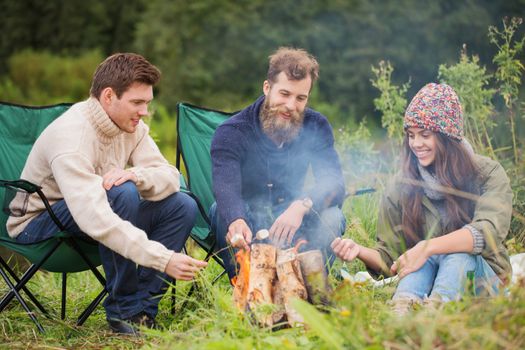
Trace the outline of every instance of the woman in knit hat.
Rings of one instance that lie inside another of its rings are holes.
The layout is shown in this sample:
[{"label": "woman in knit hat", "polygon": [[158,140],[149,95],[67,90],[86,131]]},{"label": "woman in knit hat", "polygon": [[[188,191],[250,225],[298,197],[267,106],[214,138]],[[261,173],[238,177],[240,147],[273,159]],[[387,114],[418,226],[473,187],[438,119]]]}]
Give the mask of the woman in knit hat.
[{"label": "woman in knit hat", "polygon": [[[377,245],[373,248],[364,247],[349,239],[337,239],[331,244],[335,254],[343,260],[351,261],[357,257],[364,262],[373,277],[398,275],[400,280],[393,298],[393,304],[396,311],[402,314],[409,310],[411,304],[421,302],[432,305],[459,299],[467,292],[496,294],[512,272],[507,252],[503,244],[509,230],[512,210],[512,193],[507,175],[499,163],[488,158],[475,154],[463,135],[463,121],[462,110],[458,97],[452,88],[445,84],[430,83],[423,87],[412,100],[405,113],[404,122],[405,134],[401,168],[393,183],[388,186],[382,199],[377,227]],[[472,287],[468,291],[464,288],[470,283]]]}]

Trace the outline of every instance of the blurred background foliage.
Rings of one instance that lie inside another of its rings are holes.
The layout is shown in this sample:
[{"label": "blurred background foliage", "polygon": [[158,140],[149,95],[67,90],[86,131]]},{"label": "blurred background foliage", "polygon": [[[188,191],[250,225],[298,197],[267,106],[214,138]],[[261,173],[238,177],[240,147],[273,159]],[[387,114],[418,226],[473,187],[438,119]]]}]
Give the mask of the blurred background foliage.
[{"label": "blurred background foliage", "polygon": [[395,68],[393,81],[411,81],[408,95],[412,96],[423,84],[436,79],[439,64],[449,65],[457,61],[463,44],[467,45],[468,51],[479,56],[480,64],[490,70],[495,69],[491,61],[498,49],[488,41],[488,26],[501,24],[502,18],[523,15],[525,0],[494,1],[490,0],[443,1],[315,0],[286,1],[274,0],[147,0],[94,0],[90,1],[0,0],[3,16],[0,26],[0,75],[2,79],[1,99],[34,104],[50,103],[59,98],[73,101],[78,99],[83,79],[85,97],[89,86],[90,73],[101,59],[116,51],[135,51],[144,55],[163,70],[163,79],[157,91],[157,99],[171,111],[180,100],[217,109],[236,110],[249,103],[260,94],[266,71],[268,55],[278,47],[284,45],[303,47],[316,56],[321,64],[321,75],[312,106],[323,103],[331,106],[331,122],[341,125],[368,117],[372,126],[379,125],[381,115],[372,105],[378,91],[369,83],[372,76],[370,67],[382,60],[389,61]]},{"label": "blurred background foliage", "polygon": [[422,86],[431,81],[446,81],[458,91],[465,110],[466,134],[478,152],[498,159],[505,167],[512,181],[515,197],[514,234],[525,236],[523,213],[525,209],[525,163],[522,151],[525,143],[524,103],[525,89],[522,84],[524,27],[518,19],[524,15],[525,0],[450,0],[432,1],[410,0],[301,0],[295,1],[261,0],[68,0],[0,0],[2,18],[0,25],[0,101],[36,105],[78,101],[87,97],[93,71],[105,57],[115,52],[133,51],[142,54],[161,69],[164,77],[155,91],[154,116],[148,121],[162,151],[172,163],[175,159],[175,105],[182,101],[225,111],[239,110],[260,95],[266,72],[268,55],[280,46],[302,47],[316,56],[321,66],[320,79],[309,100],[310,106],[325,114],[332,122],[347,181],[349,187],[374,186],[379,188],[393,170],[402,133],[401,119],[407,103]]}]

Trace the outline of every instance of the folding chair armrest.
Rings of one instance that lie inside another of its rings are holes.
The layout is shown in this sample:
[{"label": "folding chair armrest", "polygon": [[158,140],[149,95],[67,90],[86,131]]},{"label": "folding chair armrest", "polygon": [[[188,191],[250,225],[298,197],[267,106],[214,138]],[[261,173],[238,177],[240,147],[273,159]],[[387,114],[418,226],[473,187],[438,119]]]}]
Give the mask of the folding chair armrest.
[{"label": "folding chair armrest", "polygon": [[64,231],[65,227],[56,216],[51,207],[47,198],[43,192],[41,187],[26,180],[20,179],[18,180],[0,180],[0,187],[5,187],[5,188],[9,187],[21,189],[28,193],[32,194],[36,192],[42,201],[51,218],[55,223],[60,230],[60,231]]},{"label": "folding chair armrest", "polygon": [[0,187],[11,187],[23,189],[25,191],[29,193],[34,193],[41,189],[41,187],[26,180],[18,179],[20,180],[7,181],[9,180],[0,180]]}]

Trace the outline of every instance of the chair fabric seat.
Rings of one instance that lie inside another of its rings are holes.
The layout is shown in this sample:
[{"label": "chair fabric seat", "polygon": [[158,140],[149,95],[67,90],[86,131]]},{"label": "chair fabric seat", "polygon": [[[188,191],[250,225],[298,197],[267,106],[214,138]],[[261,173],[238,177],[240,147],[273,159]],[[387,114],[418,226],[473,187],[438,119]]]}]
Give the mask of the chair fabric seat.
[{"label": "chair fabric seat", "polygon": [[32,263],[20,279],[4,258],[0,255],[0,275],[8,286],[8,291],[2,298],[0,302],[1,313],[11,301],[16,298],[40,331],[45,331],[21,293],[22,290],[35,306],[48,317],[49,313],[27,287],[27,283],[40,268],[52,272],[62,273],[63,278],[62,289],[61,319],[65,319],[66,297],[66,274],[81,271],[90,270],[103,286],[102,290],[98,295],[79,316],[76,323],[81,326],[105,296],[107,292],[105,288],[105,279],[96,268],[101,262],[97,242],[80,239],[60,229],[61,225],[57,226],[57,233],[52,237],[42,241],[29,244],[22,244],[11,238],[7,233],[6,223],[11,211],[10,204],[12,197],[6,192],[6,188],[22,190],[32,193],[39,191],[40,198],[45,198],[38,185],[19,179],[27,158],[36,140],[44,129],[71,106],[71,104],[62,104],[39,107],[24,106],[0,102],[0,199],[3,204],[0,213],[0,246],[4,247],[23,256]]}]

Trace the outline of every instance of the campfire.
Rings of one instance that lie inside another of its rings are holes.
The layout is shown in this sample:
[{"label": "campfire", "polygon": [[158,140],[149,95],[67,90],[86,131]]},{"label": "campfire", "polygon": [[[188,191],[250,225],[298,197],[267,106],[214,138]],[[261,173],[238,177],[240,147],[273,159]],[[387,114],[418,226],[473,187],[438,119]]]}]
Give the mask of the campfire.
[{"label": "campfire", "polygon": [[296,298],[309,301],[313,303],[327,303],[329,289],[322,254],[319,250],[315,250],[298,253],[299,247],[307,242],[301,239],[293,248],[282,250],[270,244],[262,243],[252,243],[250,251],[240,250],[236,253],[236,259],[240,267],[237,275],[231,281],[234,288],[233,296],[235,304],[241,311],[249,313],[260,325],[270,327],[277,324],[287,324],[291,326],[302,325],[304,321],[299,313],[295,311],[291,305],[291,301]]}]

